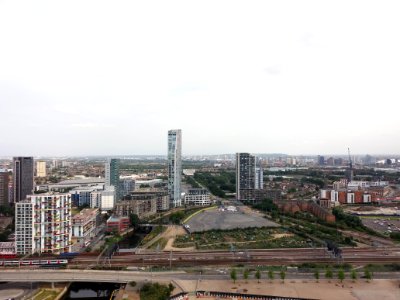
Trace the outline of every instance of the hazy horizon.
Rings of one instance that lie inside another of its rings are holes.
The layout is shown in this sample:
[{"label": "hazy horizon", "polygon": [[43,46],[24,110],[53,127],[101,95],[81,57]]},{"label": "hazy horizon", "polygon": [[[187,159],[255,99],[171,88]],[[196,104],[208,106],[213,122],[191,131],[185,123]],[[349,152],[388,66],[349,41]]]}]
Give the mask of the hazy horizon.
[{"label": "hazy horizon", "polygon": [[150,1],[142,2],[120,1],[0,1],[0,67],[1,139],[0,156],[111,156],[117,153],[137,153],[132,155],[163,155],[167,153],[167,130],[174,128],[182,128],[182,150],[184,155],[206,155],[235,152],[339,155],[346,155],[349,146],[353,156],[360,152],[378,156],[384,153],[400,153],[400,121],[397,115],[400,101],[400,34],[399,1],[200,1]]}]

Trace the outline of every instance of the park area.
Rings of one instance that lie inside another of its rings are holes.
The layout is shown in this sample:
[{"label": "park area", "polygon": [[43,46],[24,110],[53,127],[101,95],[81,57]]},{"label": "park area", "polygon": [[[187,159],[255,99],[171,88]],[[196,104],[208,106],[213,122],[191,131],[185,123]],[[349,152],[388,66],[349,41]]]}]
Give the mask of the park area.
[{"label": "park area", "polygon": [[204,232],[198,232],[176,237],[174,244],[174,248],[182,248],[193,247],[200,250],[223,249],[255,249],[278,248],[295,248],[308,247],[306,240],[300,237],[286,231],[280,228],[269,228],[264,227],[260,228],[240,228],[228,230],[212,230]]}]

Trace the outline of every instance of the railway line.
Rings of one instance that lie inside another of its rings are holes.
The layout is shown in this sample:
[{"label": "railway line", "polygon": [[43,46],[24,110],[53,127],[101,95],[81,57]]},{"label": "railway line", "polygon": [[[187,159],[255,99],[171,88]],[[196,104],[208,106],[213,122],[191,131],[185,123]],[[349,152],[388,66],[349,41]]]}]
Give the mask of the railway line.
[{"label": "railway line", "polygon": [[[336,257],[325,248],[312,248],[249,250],[233,252],[219,250],[215,251],[175,252],[161,252],[123,253],[117,254],[110,257],[100,257],[97,255],[86,255],[88,254],[74,256],[67,259],[59,260],[63,266],[70,268],[88,268],[100,265],[104,265],[116,267],[147,267],[151,266],[155,267],[200,266],[222,266],[242,264],[245,265],[288,265],[306,263],[321,263],[328,264],[339,263],[362,264],[379,264],[400,263],[400,247],[371,248],[343,248],[340,257]],[[39,260],[28,259],[26,260],[12,260],[12,263],[4,261],[0,261],[0,267],[34,267],[38,265]],[[44,256],[40,258],[40,264],[46,262],[53,262],[58,258],[54,256]]]}]

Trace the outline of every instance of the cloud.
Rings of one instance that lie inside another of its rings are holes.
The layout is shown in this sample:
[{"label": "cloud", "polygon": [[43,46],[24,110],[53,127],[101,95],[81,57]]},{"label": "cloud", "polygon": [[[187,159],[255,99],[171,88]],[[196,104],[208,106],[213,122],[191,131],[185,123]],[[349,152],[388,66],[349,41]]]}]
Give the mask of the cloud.
[{"label": "cloud", "polygon": [[103,124],[90,122],[86,122],[84,123],[74,123],[70,125],[70,127],[75,128],[84,128],[88,129],[97,128],[112,128],[116,126],[112,124]]},{"label": "cloud", "polygon": [[281,72],[281,67],[278,65],[272,65],[270,66],[269,66],[265,68],[264,69],[264,70],[267,74],[275,76],[280,74]]}]

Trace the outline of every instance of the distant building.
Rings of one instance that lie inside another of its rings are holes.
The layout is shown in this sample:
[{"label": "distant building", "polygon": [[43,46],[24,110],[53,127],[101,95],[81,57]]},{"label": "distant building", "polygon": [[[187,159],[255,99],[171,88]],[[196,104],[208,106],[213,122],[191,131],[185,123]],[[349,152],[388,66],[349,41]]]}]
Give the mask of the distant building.
[{"label": "distant building", "polygon": [[157,179],[153,179],[147,180],[149,179],[143,180],[135,180],[135,186],[134,190],[137,190],[143,188],[143,187],[147,189],[148,188],[152,188],[157,187],[157,186],[162,184],[162,179],[159,179],[155,178]]},{"label": "distant building", "polygon": [[341,204],[358,204],[376,202],[380,195],[368,190],[365,189],[361,190],[353,190],[355,191],[347,190],[342,190],[338,191],[334,190],[320,190],[320,200],[327,200],[333,203],[337,202]]},{"label": "distant building", "polygon": [[9,204],[9,173],[5,170],[0,170],[0,206],[8,206]]},{"label": "distant building", "polygon": [[196,171],[196,169],[183,169],[183,174],[187,176],[194,176],[194,175]]},{"label": "distant building", "polygon": [[13,183],[11,182],[9,182],[8,187],[8,202],[9,204],[14,203],[14,192]]},{"label": "distant building", "polygon": [[255,189],[256,183],[255,160],[255,156],[248,153],[237,153],[236,156],[236,196],[237,200],[242,200],[244,201],[251,200],[247,198],[250,192]]},{"label": "distant building", "polygon": [[129,228],[130,224],[130,220],[129,217],[117,217],[113,216],[109,218],[106,223],[106,231],[109,232],[117,233],[121,233],[125,231]]},{"label": "distant building", "polygon": [[264,200],[264,199],[279,200],[282,198],[281,193],[281,191],[277,190],[263,190],[249,189],[245,189],[241,191],[242,202],[243,201],[251,203],[258,203]]},{"label": "distant building", "polygon": [[191,188],[193,189],[189,189],[185,196],[185,204],[191,206],[207,206],[211,205],[210,194],[208,190],[207,189],[199,188]]},{"label": "distant building", "polygon": [[263,188],[263,170],[262,166],[260,166],[255,168],[255,189],[257,189],[262,190]]},{"label": "distant building", "polygon": [[327,165],[330,166],[334,166],[335,165],[334,158],[333,157],[329,157],[326,162]]},{"label": "distant building", "polygon": [[90,207],[93,208],[98,208],[103,212],[110,211],[108,210],[113,210],[115,206],[115,190],[114,186],[108,186],[106,190],[101,191],[97,191],[91,192],[90,197]]},{"label": "distant building", "polygon": [[[295,201],[291,200],[282,200],[280,201],[274,201],[274,204],[277,205],[278,209],[286,213],[291,213],[293,214],[300,211],[305,212],[309,212],[318,218],[330,223],[335,223],[335,216],[325,207],[317,204],[316,202],[312,201],[299,200]],[[326,203],[322,204],[326,206]]]},{"label": "distant building", "polygon": [[25,254],[40,253],[53,253],[57,254],[63,252],[69,252],[71,244],[71,199],[70,194],[41,194],[37,195],[28,195],[26,200],[15,203],[15,231],[16,253],[21,255]]},{"label": "distant building", "polygon": [[182,133],[180,129],[175,130],[169,130],[168,133],[168,189],[170,201],[171,203],[170,207],[178,207],[182,205],[181,196],[181,182],[182,164],[181,160],[182,144]]},{"label": "distant building", "polygon": [[106,188],[110,186],[114,186],[115,192],[116,201],[120,200],[122,197],[122,192],[120,188],[120,166],[119,168],[120,160],[118,159],[108,159],[106,163],[105,164],[105,182]]},{"label": "distant building", "polygon": [[167,199],[167,195],[157,194],[157,192],[153,192],[134,192],[129,195],[124,197],[124,199],[120,201],[116,204],[115,211],[115,215],[120,217],[125,216],[129,216],[132,214],[136,214],[140,218],[144,218],[153,215],[157,213],[157,203],[160,197]]},{"label": "distant building", "polygon": [[126,178],[121,181],[122,195],[123,196],[129,195],[129,193],[134,191],[135,189],[135,181],[134,179]]},{"label": "distant building", "polygon": [[39,177],[46,177],[46,162],[44,161],[37,161],[36,164],[36,176]]},{"label": "distant building", "polygon": [[34,162],[33,157],[13,157],[13,182],[14,194],[13,199],[15,203],[26,199],[27,195],[32,194],[34,189]]},{"label": "distant building", "polygon": [[93,209],[84,209],[77,214],[72,217],[72,237],[77,243],[83,247],[87,246],[90,242],[96,235],[97,231],[97,227],[100,223],[100,216],[98,207]]},{"label": "distant building", "polygon": [[82,186],[84,187],[75,188],[71,190],[70,191],[72,204],[76,206],[82,206],[86,205],[90,206],[91,202],[91,194],[92,192],[101,191],[103,190],[103,186]]},{"label": "distant building", "polygon": [[322,166],[323,165],[325,164],[325,160],[324,156],[322,156],[318,155],[318,160],[317,158],[318,165]]}]

